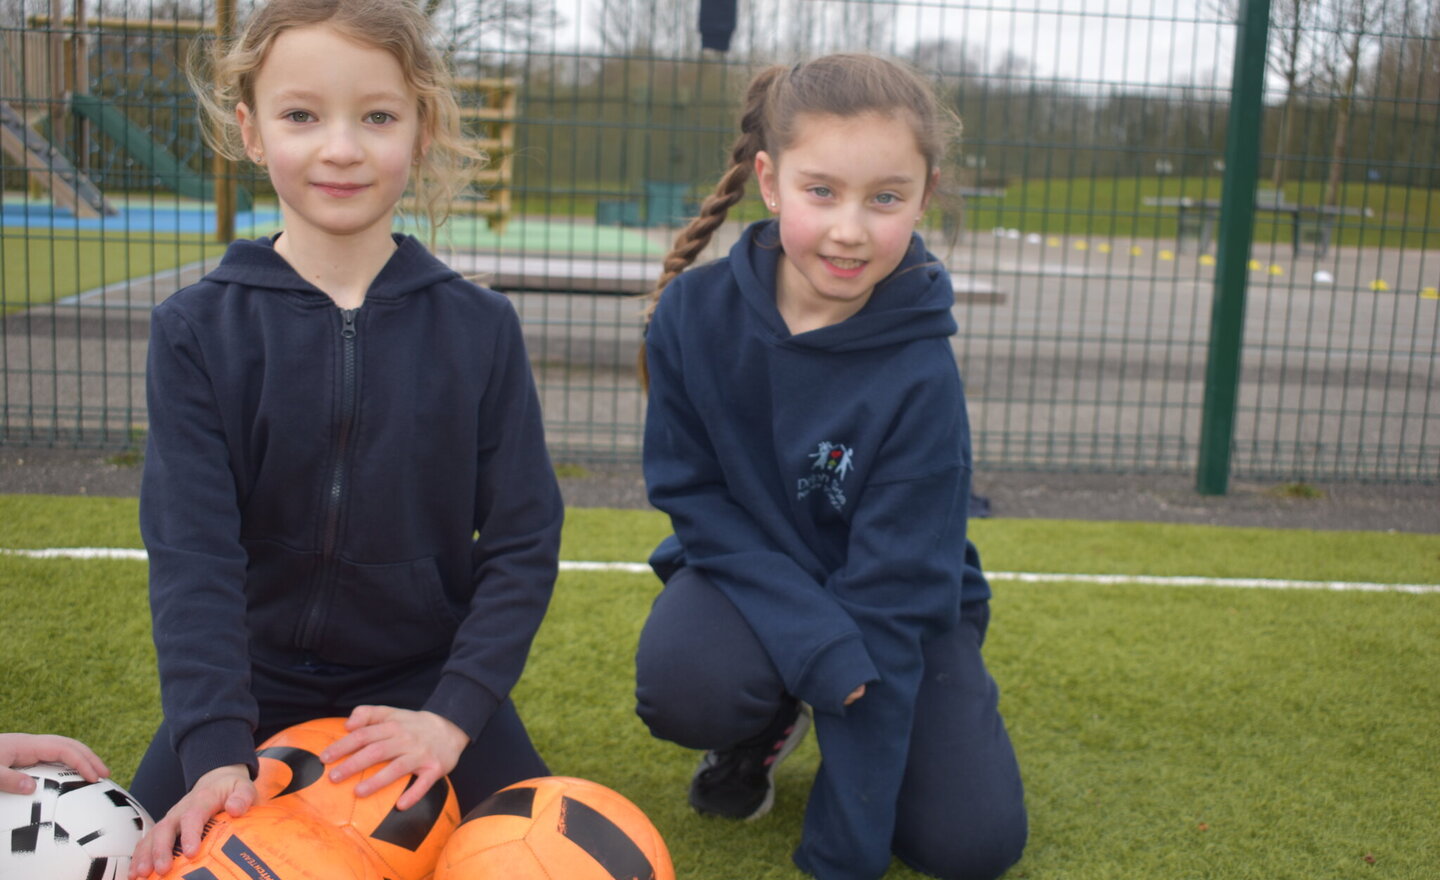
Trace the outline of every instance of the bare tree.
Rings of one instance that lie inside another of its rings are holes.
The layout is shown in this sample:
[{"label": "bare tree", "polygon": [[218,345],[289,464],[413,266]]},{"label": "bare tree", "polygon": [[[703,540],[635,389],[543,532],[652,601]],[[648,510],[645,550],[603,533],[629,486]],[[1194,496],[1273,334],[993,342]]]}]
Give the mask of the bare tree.
[{"label": "bare tree", "polygon": [[[1314,31],[1319,13],[1317,0],[1272,0],[1270,8],[1269,35],[1267,51],[1267,68],[1281,78],[1285,85],[1285,93],[1278,121],[1274,163],[1271,170],[1271,186],[1279,192],[1285,180],[1287,156],[1291,148],[1293,120],[1302,87],[1313,76],[1317,60]],[[1241,0],[1214,0],[1211,9],[1224,19],[1239,22]]]},{"label": "bare tree", "polygon": [[1291,129],[1295,107],[1302,80],[1309,76],[1312,32],[1316,15],[1316,0],[1276,0],[1271,7],[1271,38],[1267,64],[1285,82],[1285,97],[1280,109],[1274,161],[1272,166],[1271,185],[1278,193],[1284,185],[1287,155],[1290,151]]},{"label": "bare tree", "polygon": [[419,0],[440,37],[443,47],[453,59],[457,70],[478,75],[497,56],[526,53],[544,45],[561,23],[552,0]]},{"label": "bare tree", "polygon": [[[109,17],[126,19],[138,23],[149,21],[162,22],[213,19],[214,7],[213,0],[96,0],[89,4],[91,17]],[[238,6],[243,17],[252,4],[240,2]],[[31,2],[32,7],[40,4]],[[73,6],[67,2],[66,7]]]},{"label": "bare tree", "polygon": [[596,7],[595,33],[604,54],[611,57],[646,55],[670,58],[691,57],[698,52],[699,42],[697,7],[694,3],[676,3],[669,0],[598,0]]},{"label": "bare tree", "polygon": [[1338,89],[1329,170],[1321,201],[1323,205],[1332,206],[1337,204],[1347,150],[1350,124],[1358,89],[1364,53],[1376,38],[1383,22],[1385,6],[1365,0],[1322,0],[1320,11],[1321,38],[1328,50],[1324,54],[1326,70],[1333,85]]},{"label": "bare tree", "polygon": [[26,15],[30,13],[26,0],[0,0],[0,26],[8,28],[18,28],[23,27]]},{"label": "bare tree", "polygon": [[1374,64],[1361,81],[1365,90],[1378,100],[1384,98],[1397,102],[1413,103],[1416,116],[1435,117],[1436,104],[1440,99],[1440,50],[1436,47],[1440,37],[1440,4],[1431,0],[1408,0],[1400,10],[1394,23],[1397,33],[1388,34],[1382,43]]},{"label": "bare tree", "polygon": [[896,54],[893,36],[894,5],[866,2],[859,3],[834,0],[752,0],[749,4],[749,27],[741,26],[742,43],[748,46],[755,55],[790,62],[834,52],[863,50]]},{"label": "bare tree", "polygon": [[922,71],[945,78],[975,76],[982,72],[980,60],[984,57],[983,52],[972,45],[954,38],[941,38],[917,42],[910,54],[912,63]]}]

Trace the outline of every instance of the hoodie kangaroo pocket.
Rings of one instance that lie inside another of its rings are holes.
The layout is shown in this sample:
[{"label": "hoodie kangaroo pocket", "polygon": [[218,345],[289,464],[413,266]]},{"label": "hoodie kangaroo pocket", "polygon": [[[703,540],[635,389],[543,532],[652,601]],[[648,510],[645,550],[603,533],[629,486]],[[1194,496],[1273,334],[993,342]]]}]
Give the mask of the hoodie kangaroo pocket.
[{"label": "hoodie kangaroo pocket", "polygon": [[435,561],[429,557],[411,561],[386,564],[359,564],[343,560],[336,561],[336,576],[328,596],[328,607],[322,610],[325,621],[316,644],[310,647],[319,655],[335,663],[363,666],[379,665],[448,651],[461,619],[448,602]]},{"label": "hoodie kangaroo pocket", "polygon": [[319,582],[320,557],[318,553],[293,549],[274,541],[251,540],[244,543],[249,559],[246,576],[247,619],[246,624],[252,641],[267,650],[288,651],[294,649],[298,631]]}]

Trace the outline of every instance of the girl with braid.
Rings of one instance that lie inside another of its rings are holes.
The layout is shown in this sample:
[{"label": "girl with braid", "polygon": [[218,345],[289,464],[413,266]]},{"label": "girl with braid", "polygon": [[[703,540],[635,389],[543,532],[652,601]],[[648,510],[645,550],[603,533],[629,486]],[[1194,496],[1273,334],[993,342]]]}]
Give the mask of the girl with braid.
[{"label": "girl with braid", "polygon": [[[637,654],[637,712],[655,736],[704,752],[690,785],[689,802],[700,814],[754,820],[772,807],[774,770],[814,723],[822,760],[811,790],[794,863],[821,880],[870,880],[884,875],[894,855],[915,869],[942,878],[997,878],[1019,859],[1028,831],[1020,774],[982,655],[991,592],[966,527],[971,457],[966,405],[949,337],[957,331],[949,275],[914,232],[937,185],[942,156],[956,122],[916,73],[888,59],[846,53],[761,71],[750,85],[728,172],[674,245],[650,302],[642,367],[650,390],[643,463],[650,501],[670,516],[674,530],[649,560],[664,584],[641,634]],[[725,258],[686,272],[753,176],[772,217],[749,226]]]}]

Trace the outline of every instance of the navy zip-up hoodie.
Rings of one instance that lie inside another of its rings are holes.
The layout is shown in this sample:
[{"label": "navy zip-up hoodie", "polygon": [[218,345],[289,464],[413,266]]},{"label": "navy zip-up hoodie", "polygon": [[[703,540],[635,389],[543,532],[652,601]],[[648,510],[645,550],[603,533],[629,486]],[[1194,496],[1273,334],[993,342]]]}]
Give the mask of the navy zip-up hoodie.
[{"label": "navy zip-up hoodie", "polygon": [[[968,422],[961,383],[948,339],[956,331],[949,275],[916,236],[906,257],[857,314],[838,324],[792,336],[775,305],[775,278],[781,252],[774,220],[749,227],[726,259],[683,273],[665,290],[648,330],[646,348],[651,381],[645,436],[645,471],[651,502],[670,516],[676,533],[658,547],[650,562],[662,575],[681,563],[701,570],[734,602],[766,648],[791,693],[813,706],[823,761],[812,792],[796,864],[823,879],[880,877],[887,868],[915,701],[923,670],[921,644],[958,623],[961,602],[987,599],[991,593],[965,529],[971,470]],[[866,695],[847,709],[843,700],[863,683]]]},{"label": "navy zip-up hoodie", "polygon": [[154,308],[146,379],[150,423],[139,522],[150,559],[150,597],[164,711],[189,784],[217,765],[254,764],[257,706],[248,686],[252,659],[282,666],[311,662],[369,668],[445,659],[439,685],[416,706],[444,716],[474,738],[517,681],[554,586],[563,505],[544,441],[539,405],[516,314],[506,298],[462,279],[411,237],[396,236],[398,249],[374,280],[360,309],[343,311],[324,293],[301,278],[266,239],[235,242],[212,273]]}]

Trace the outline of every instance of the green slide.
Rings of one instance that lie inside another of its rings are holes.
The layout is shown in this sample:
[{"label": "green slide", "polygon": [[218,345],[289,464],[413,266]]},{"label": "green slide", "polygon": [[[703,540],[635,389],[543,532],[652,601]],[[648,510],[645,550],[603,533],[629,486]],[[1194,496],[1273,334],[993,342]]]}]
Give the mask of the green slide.
[{"label": "green slide", "polygon": [[[73,111],[93,124],[103,133],[114,140],[127,154],[155,175],[161,185],[184,196],[202,200],[214,200],[213,185],[181,162],[162,145],[151,139],[142,129],[135,125],[115,106],[102,98],[87,94],[75,94],[71,99]],[[238,189],[236,196],[237,211],[249,211],[254,204],[249,191]]]}]

